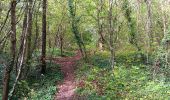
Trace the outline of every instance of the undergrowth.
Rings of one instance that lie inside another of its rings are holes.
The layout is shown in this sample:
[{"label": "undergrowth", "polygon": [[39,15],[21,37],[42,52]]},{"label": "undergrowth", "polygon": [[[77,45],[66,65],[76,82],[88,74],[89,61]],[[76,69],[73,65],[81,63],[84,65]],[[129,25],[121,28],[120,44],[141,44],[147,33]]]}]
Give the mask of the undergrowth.
[{"label": "undergrowth", "polygon": [[[63,50],[63,54],[62,56],[59,48],[48,48],[46,52],[47,57],[51,57],[52,55],[52,57],[65,56],[74,56],[75,54],[75,52],[71,52],[69,51]],[[38,50],[37,50],[32,54],[35,56],[40,56],[41,54],[42,53]]]},{"label": "undergrowth", "polygon": [[63,76],[60,69],[59,65],[56,64],[51,62],[48,62],[47,65],[47,71],[45,75],[40,74],[39,70],[37,69],[31,71],[33,72],[30,72],[28,77],[27,80],[22,80],[18,82],[16,93],[14,98],[12,99],[17,100],[19,99],[24,100],[22,99],[31,100],[50,100],[54,99],[54,96],[57,90],[56,86],[58,82],[62,81],[63,77]]},{"label": "undergrowth", "polygon": [[[47,64],[47,68],[46,73],[45,75],[41,75],[40,70],[40,60],[39,58],[41,54],[40,51],[37,51],[33,53],[33,56],[31,60],[30,61],[31,63],[27,79],[21,80],[17,83],[16,93],[14,95],[13,100],[24,100],[22,99],[31,100],[51,100],[55,97],[53,97],[57,90],[56,86],[58,81],[59,82],[62,81],[63,77],[59,65],[56,64],[51,61],[48,61]],[[0,53],[0,91],[0,98],[2,98],[2,84],[4,64],[8,64],[9,58],[10,56],[4,53]],[[60,55],[60,50],[55,48],[56,49],[48,49],[47,52],[47,56],[55,56],[55,57]],[[11,71],[10,88],[11,89],[15,80],[16,76],[14,70],[12,73]],[[64,55],[69,56],[75,55],[73,54],[75,53],[71,52],[64,51]]]},{"label": "undergrowth", "polygon": [[[91,56],[90,58],[92,58],[90,63],[79,62],[79,66],[77,72],[77,77],[78,81],[80,81],[78,86],[77,93],[81,96],[86,96],[88,100],[123,100],[154,100],[169,100],[170,98],[170,82],[165,82],[162,76],[159,80],[153,80],[150,68],[152,66],[146,65],[144,65],[143,57],[138,55],[142,53],[139,53],[133,52],[129,54],[125,54],[117,55],[117,61],[116,65],[114,69],[114,75],[112,75],[113,72],[109,66],[109,58],[106,52],[103,52],[105,53],[99,55],[97,52],[96,55]],[[133,58],[136,57],[135,59]]]},{"label": "undergrowth", "polygon": [[39,75],[39,76],[31,74],[34,76],[30,76],[28,83],[29,83],[30,89],[31,90],[29,94],[29,100],[51,100],[55,97],[53,97],[57,90],[56,86],[57,84],[57,82],[62,81],[63,77],[62,73],[61,73],[59,65],[52,63],[48,63],[47,72],[47,74],[45,75]]}]

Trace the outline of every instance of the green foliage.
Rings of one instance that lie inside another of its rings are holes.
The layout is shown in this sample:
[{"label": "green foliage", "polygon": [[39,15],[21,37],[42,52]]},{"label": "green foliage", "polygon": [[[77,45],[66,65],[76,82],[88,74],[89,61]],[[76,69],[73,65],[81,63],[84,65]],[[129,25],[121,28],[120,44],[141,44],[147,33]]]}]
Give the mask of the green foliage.
[{"label": "green foliage", "polygon": [[[92,65],[97,66],[101,68],[110,67],[109,64],[110,66],[109,61],[110,58],[109,57],[109,52],[105,51],[101,52],[96,52],[96,55],[95,56],[91,55],[92,56],[88,55],[90,56],[89,59],[91,60],[89,60]],[[102,53],[102,54],[101,55],[101,53]]]},{"label": "green foliage", "polygon": [[38,91],[34,91],[32,88],[30,95],[32,96],[27,100],[51,100],[55,97],[53,97],[56,92],[56,86],[48,86],[50,87],[43,89],[45,88],[43,88]]},{"label": "green foliage", "polygon": [[[125,58],[120,57],[121,61],[121,63],[117,63],[117,66],[115,66],[114,71],[114,76],[112,75],[113,71],[108,68],[110,67],[98,67],[101,65],[96,66],[82,63],[80,61],[79,66],[81,66],[77,71],[77,77],[80,82],[78,86],[78,88],[77,93],[88,98],[87,100],[138,100],[138,99],[145,100],[168,100],[170,97],[169,91],[170,89],[169,83],[164,81],[153,81],[151,77],[152,77],[149,70],[148,70],[150,66],[143,65],[138,63],[138,62],[142,63],[140,62],[142,61],[137,61],[138,65],[129,64],[135,62],[128,61],[129,65],[125,66],[126,65],[126,61],[121,60]],[[139,53],[131,53],[133,54],[129,54],[129,56],[134,55]],[[128,54],[123,56],[129,59]],[[101,58],[99,59],[105,59],[105,57]]]},{"label": "green foliage", "polygon": [[134,64],[132,65],[139,64],[145,63],[145,58],[146,58],[144,54],[141,52],[136,51],[133,51],[129,52],[122,52],[116,55],[115,59],[117,63],[124,63],[126,65],[131,65]]},{"label": "green foliage", "polygon": [[117,99],[125,99],[136,100],[140,98],[141,99],[148,99],[153,100],[157,99],[161,100],[164,98],[169,99],[170,97],[169,92],[170,87],[167,83],[155,82],[150,80],[148,71],[147,73],[142,69],[143,65],[141,65],[140,68],[137,66],[132,66],[132,68],[131,69],[127,69],[127,68],[123,66],[115,67],[114,76],[114,77],[111,75],[112,73],[113,72],[106,69],[101,69],[97,67],[94,66],[89,70],[85,72],[83,69],[84,74],[83,79],[84,77],[84,85],[80,85],[78,90],[77,92],[81,95],[86,95],[89,99],[90,100],[96,99],[97,100],[103,100],[110,99],[108,100]]},{"label": "green foliage", "polygon": [[27,80],[22,80],[18,82],[16,93],[14,99],[18,100],[20,97],[20,99],[27,98],[29,100],[52,100],[54,95],[55,94],[57,90],[56,89],[56,82],[61,81],[63,78],[63,76],[60,70],[59,66],[53,63],[47,63],[47,71],[46,75],[41,75],[36,69],[32,71],[29,75]]},{"label": "green foliage", "polygon": [[13,98],[13,99],[17,99],[16,100],[20,98],[20,99],[24,97],[27,97],[29,92],[31,91],[27,81],[25,80],[20,80],[17,84],[16,93]]},{"label": "green foliage", "polygon": [[[47,56],[53,55],[52,56],[54,57],[61,56],[61,52],[59,48],[49,48],[47,51]],[[74,56],[76,54],[73,52],[65,51],[64,49],[63,54],[65,56]]]},{"label": "green foliage", "polygon": [[[0,92],[2,89],[3,81],[3,77],[5,65],[4,64],[8,65],[8,61],[10,60],[9,56],[10,57],[7,53],[3,52],[0,51]],[[0,94],[1,96],[1,91]]]},{"label": "green foliage", "polygon": [[[91,98],[95,99],[100,98],[100,99],[103,98],[103,99],[110,98],[120,98],[118,97],[122,98],[118,95],[120,95],[124,90],[124,84],[120,83],[122,82],[116,82],[118,81],[114,79],[111,74],[112,74],[112,71],[108,71],[107,69],[101,69],[97,67],[94,67],[90,69],[85,80],[84,86],[86,87],[83,87],[80,86],[81,91],[77,91],[79,92],[83,95],[84,94],[88,95],[90,99]],[[118,91],[116,90],[121,90],[119,91]],[[82,89],[84,88],[84,90]],[[120,91],[121,91],[122,91],[121,93]],[[109,73],[106,73],[107,72]]]},{"label": "green foliage", "polygon": [[53,63],[47,63],[48,68],[47,70],[47,74],[45,76],[41,75],[38,75],[34,73],[33,72],[28,80],[31,90],[31,92],[29,94],[29,100],[50,100],[52,99],[54,95],[57,90],[56,89],[56,82],[61,81],[63,77],[63,76],[60,70],[59,66]]},{"label": "green foliage", "polygon": [[170,42],[170,34],[166,34],[162,40],[162,44],[165,45]]},{"label": "green foliage", "polygon": [[[169,61],[170,63],[170,53],[162,47],[161,47],[156,51],[155,52],[153,56],[152,55],[153,59],[152,57],[154,65],[155,66],[153,67],[158,67],[158,71],[154,74],[158,74],[156,75],[160,76],[158,75],[162,73],[166,78],[166,80],[170,80],[169,75],[170,77],[170,69],[169,65],[170,67]],[[154,68],[152,69],[155,70]]]},{"label": "green foliage", "polygon": [[89,32],[87,31],[82,34],[82,35],[85,46],[86,45],[90,44],[92,41],[92,34]]},{"label": "green foliage", "polygon": [[[102,99],[106,100],[119,99],[126,99],[130,100],[139,99],[143,100],[162,99],[169,100],[169,91],[170,89],[168,84],[170,76],[170,59],[169,50],[170,38],[169,29],[163,38],[164,28],[166,30],[170,8],[167,2],[160,2],[160,0],[153,0],[151,8],[151,36],[149,36],[152,41],[151,49],[145,41],[147,40],[145,31],[147,19],[148,9],[146,0],[125,0],[115,1],[113,0],[113,20],[115,20],[114,25],[114,30],[115,64],[114,77],[110,67],[110,52],[107,51],[101,52],[96,52],[96,55],[89,54],[89,64],[82,64],[78,72],[79,77],[85,81],[85,86],[79,88],[79,93],[83,95],[87,94],[89,98],[93,100],[95,99],[99,100]],[[109,1],[97,0],[48,0],[47,25],[47,45],[53,48],[47,48],[47,57],[56,57],[61,56],[60,49],[53,47],[58,46],[57,42],[59,42],[58,35],[63,32],[63,38],[64,56],[72,56],[75,54],[71,50],[73,51],[77,48],[76,43],[78,44],[79,48],[85,51],[85,47],[97,50],[96,45],[100,37],[98,33],[99,29],[97,28],[102,28],[102,33],[105,39],[109,39],[108,30],[108,6]],[[37,36],[37,44],[35,49],[38,49],[32,54],[33,58],[28,62],[30,63],[29,76],[28,80],[23,80],[19,82],[16,96],[17,98],[26,97],[31,100],[51,100],[56,90],[55,85],[56,81],[61,81],[62,76],[58,66],[53,63],[48,64],[47,75],[44,76],[39,73],[41,53],[41,35],[42,13],[41,0],[36,0],[34,7],[34,11],[33,15],[35,18],[32,23],[32,43]],[[7,34],[11,27],[10,18],[10,14],[7,16],[10,4],[11,0],[1,0],[0,19],[0,25],[1,27],[7,17],[7,21],[1,33],[0,41]],[[19,8],[26,8],[22,1],[17,3],[16,12],[17,23],[16,46],[17,55],[18,57],[20,41],[23,35],[22,28],[23,18],[22,14],[26,11]],[[2,79],[4,67],[4,62],[9,65],[10,57],[10,37],[8,36],[6,43],[3,49],[6,53],[0,53],[0,92],[2,88]],[[149,50],[153,55],[148,54],[153,66],[145,66],[146,54],[142,53]],[[13,84],[16,77],[15,71],[12,71],[10,80],[10,89]],[[152,81],[153,73],[157,66],[158,68],[156,80]],[[106,49],[106,43],[102,46]],[[155,52],[151,50],[159,48]],[[133,47],[128,46],[130,42]],[[160,42],[162,42],[162,46],[159,46]],[[59,28],[60,24],[63,28]],[[26,55],[28,50],[27,49],[25,54]],[[25,56],[24,57],[24,63],[25,61]]]},{"label": "green foliage", "polygon": [[[46,52],[48,53],[46,54],[48,58],[49,57],[51,56],[54,57],[61,56],[61,52],[59,48],[48,48]],[[63,53],[64,56],[74,56],[75,54],[76,53],[72,52],[64,50]],[[33,57],[36,57],[41,56],[41,52],[37,50],[38,51],[36,51],[33,53]]]},{"label": "green foliage", "polygon": [[79,48],[83,54],[83,57],[86,59],[87,54],[86,56],[86,50],[84,42],[81,37],[81,35],[78,29],[78,24],[80,20],[81,17],[80,16],[78,17],[76,16],[76,12],[74,2],[74,0],[68,0],[69,13],[70,15],[72,29],[72,33],[74,34],[77,44],[79,47]]},{"label": "green foliage", "polygon": [[131,14],[132,13],[131,8],[129,4],[129,1],[128,0],[124,0],[123,6],[122,9],[125,10],[125,15],[124,13],[126,20],[127,18],[128,27],[130,31],[129,32],[130,36],[129,34],[130,37],[129,42],[133,45],[139,50],[140,50],[140,48],[137,43],[137,36],[136,32],[135,21],[132,19]]}]

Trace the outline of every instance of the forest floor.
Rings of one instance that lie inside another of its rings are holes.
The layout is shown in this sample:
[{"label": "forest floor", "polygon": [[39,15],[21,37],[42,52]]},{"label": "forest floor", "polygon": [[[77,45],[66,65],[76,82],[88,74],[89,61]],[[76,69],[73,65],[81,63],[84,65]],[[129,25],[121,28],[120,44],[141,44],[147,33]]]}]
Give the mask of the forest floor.
[{"label": "forest floor", "polygon": [[64,81],[57,86],[58,87],[58,91],[55,96],[55,100],[73,100],[73,98],[74,98],[76,94],[75,95],[76,85],[75,76],[74,71],[76,66],[76,62],[81,59],[81,53],[77,51],[75,56],[71,57],[67,57],[55,58],[55,62],[61,66],[61,71],[63,72],[64,76]]}]

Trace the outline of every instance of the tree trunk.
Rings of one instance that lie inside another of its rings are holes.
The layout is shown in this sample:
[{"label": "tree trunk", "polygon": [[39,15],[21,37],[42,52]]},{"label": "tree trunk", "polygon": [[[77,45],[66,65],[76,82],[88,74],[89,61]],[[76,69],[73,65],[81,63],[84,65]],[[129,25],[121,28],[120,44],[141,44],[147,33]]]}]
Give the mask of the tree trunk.
[{"label": "tree trunk", "polygon": [[[35,36],[33,45],[32,52],[36,49],[38,43],[39,31],[38,18],[39,14],[38,16],[39,13],[39,10],[41,2],[40,4],[39,2],[38,8],[37,8],[35,13],[36,13],[35,17],[36,15],[35,21],[36,19],[35,24]],[[39,48],[39,47],[38,46],[38,48]]]},{"label": "tree trunk", "polygon": [[11,5],[11,32],[12,30],[11,35],[11,45],[12,43],[11,48],[12,61],[11,66],[14,66],[15,57],[16,51],[16,10],[15,12],[16,6],[16,0],[12,0]]},{"label": "tree trunk", "polygon": [[139,45],[138,46],[137,35],[136,26],[134,21],[132,17],[130,16],[132,16],[131,12],[131,8],[129,4],[129,0],[124,0],[123,9],[124,11],[125,9],[125,13],[124,13],[126,20],[127,18],[128,27],[130,32],[129,33],[129,39],[130,45],[131,43],[134,47],[135,45],[135,47],[139,52],[141,49]]},{"label": "tree trunk", "polygon": [[97,14],[97,19],[98,29],[98,33],[100,37],[99,36],[98,43],[98,47],[100,51],[103,51],[103,47],[104,43],[103,45],[104,41],[103,31],[103,27],[102,23],[103,25],[102,20],[100,17],[100,15],[103,9],[103,1],[101,0],[98,1]]},{"label": "tree trunk", "polygon": [[16,6],[16,0],[12,0],[11,3],[11,52],[12,58],[9,66],[6,66],[6,67],[3,83],[3,93],[2,100],[8,100],[9,86],[10,76],[10,72],[11,72],[13,67],[14,67],[15,58],[16,48],[16,10],[15,12]]},{"label": "tree trunk", "polygon": [[21,76],[23,67],[24,59],[26,51],[27,37],[28,27],[29,17],[28,15],[27,22],[26,29],[25,27],[23,34],[22,32],[23,36],[22,43],[21,42],[20,48],[18,60],[17,67],[18,65],[18,72],[14,83],[10,93],[11,95],[10,96],[10,100],[13,99],[13,95],[15,92],[17,84]]},{"label": "tree trunk", "polygon": [[[23,26],[22,31],[22,33],[20,37],[20,46],[19,51],[22,51],[23,45],[22,47],[23,44],[24,39],[23,41],[24,38],[24,34],[26,30],[28,22],[27,24],[27,22],[28,18],[27,20],[28,16],[28,4],[29,3],[25,2],[26,5],[24,6],[26,6],[24,14],[23,23],[22,28]],[[18,63],[19,63],[17,59],[16,65],[15,68],[16,72],[15,72],[17,76],[18,72]],[[18,52],[17,57],[18,60],[18,57],[19,57],[21,52]]]},{"label": "tree trunk", "polygon": [[42,51],[41,64],[42,64],[41,67],[41,73],[44,74],[45,74],[46,70],[46,64],[45,60],[46,54],[46,12],[47,4],[47,0],[43,0],[43,12],[42,25]]},{"label": "tree trunk", "polygon": [[17,69],[16,78],[14,83],[10,92],[10,100],[13,99],[13,96],[16,91],[15,91],[17,87],[18,84],[17,84],[20,79],[24,77],[24,75],[22,75],[23,71],[23,65],[25,61],[25,57],[26,51],[27,45],[26,47],[27,43],[27,41],[28,37],[27,39],[28,34],[29,24],[29,18],[30,20],[29,16],[30,18],[29,13],[28,2],[26,2],[26,7],[24,19],[23,24],[23,28],[21,38],[19,51],[17,61],[17,65],[16,63]]},{"label": "tree trunk", "polygon": [[63,54],[63,38],[61,34],[60,39],[60,48],[61,56],[65,56]]},{"label": "tree trunk", "polygon": [[29,69],[30,65],[30,61],[32,53],[31,50],[32,52],[31,47],[32,45],[31,44],[32,38],[31,40],[32,36],[32,21],[33,7],[33,1],[31,0],[29,0],[28,11],[28,17],[29,15],[28,19],[29,17],[28,21],[29,19],[28,26],[27,39],[27,44],[28,42],[27,47],[27,55],[26,62],[25,75],[24,77],[28,76],[27,75],[27,73]]},{"label": "tree trunk", "polygon": [[2,2],[0,0],[0,27],[2,23],[1,21],[2,19],[1,20],[2,16],[1,18],[2,14]]},{"label": "tree trunk", "polygon": [[110,44],[109,42],[110,46],[110,50],[111,56],[110,60],[111,64],[111,67],[114,71],[114,47],[113,43],[114,35],[113,37],[114,33],[113,26],[113,21],[112,16],[113,18],[112,11],[113,6],[112,8],[113,4],[113,0],[109,0],[109,11],[107,12],[109,12],[108,16],[109,20],[108,18],[109,24],[109,31],[110,37],[109,35],[110,39]]},{"label": "tree trunk", "polygon": [[146,2],[147,8],[147,23],[146,28],[147,42],[147,63],[149,63],[149,52],[151,48],[152,40],[153,42],[151,31],[152,24],[151,19],[151,2],[153,1],[149,0],[144,1]]},{"label": "tree trunk", "polygon": [[77,41],[76,40],[78,47],[79,45],[79,49],[82,55],[86,62],[87,60],[86,49],[83,41],[82,40],[80,33],[78,29],[78,25],[77,25],[79,21],[78,19],[77,21],[75,9],[75,5],[73,4],[74,2],[74,0],[68,0],[69,12],[71,16],[71,21],[72,31],[75,37],[75,38]]},{"label": "tree trunk", "polygon": [[164,6],[161,2],[160,5],[162,17],[163,26],[163,30],[164,36],[166,36],[167,26],[167,22],[166,15],[167,11],[166,14],[163,9],[164,7],[162,6]]}]

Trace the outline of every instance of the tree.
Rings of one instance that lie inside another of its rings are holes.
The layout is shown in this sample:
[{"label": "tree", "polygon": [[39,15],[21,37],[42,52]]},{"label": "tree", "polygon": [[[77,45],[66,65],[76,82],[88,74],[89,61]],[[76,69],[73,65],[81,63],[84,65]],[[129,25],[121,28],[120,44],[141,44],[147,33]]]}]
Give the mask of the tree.
[{"label": "tree", "polygon": [[127,18],[128,27],[130,31],[130,33],[129,31],[130,37],[129,42],[136,47],[139,52],[141,49],[138,44],[137,41],[137,32],[135,26],[135,22],[131,16],[132,11],[131,10],[131,6],[130,8],[129,1],[128,0],[124,0],[123,6],[123,10],[125,10],[125,13],[124,13],[126,20]]},{"label": "tree", "polygon": [[43,0],[43,10],[42,23],[42,48],[41,61],[41,65],[42,63],[41,68],[41,73],[44,74],[45,74],[46,68],[46,63],[45,59],[46,55],[46,14],[47,4],[47,0]]},{"label": "tree", "polygon": [[[2,2],[0,0],[0,20],[2,17],[1,18],[2,15]],[[0,26],[2,24],[1,20],[0,22]]]},{"label": "tree", "polygon": [[147,6],[147,21],[146,30],[146,34],[147,38],[146,36],[147,40],[147,63],[149,63],[149,51],[151,47],[151,45],[153,41],[152,35],[151,30],[152,32],[151,27],[152,27],[151,14],[151,6],[152,0],[145,0],[145,2]]},{"label": "tree", "polygon": [[9,66],[6,66],[4,78],[3,83],[4,81],[3,88],[3,93],[2,100],[8,100],[9,87],[10,75],[11,72],[14,66],[15,59],[16,49],[16,10],[15,12],[16,8],[16,0],[11,0],[11,56],[12,58]]},{"label": "tree", "polygon": [[98,29],[98,33],[100,37],[98,41],[99,50],[102,51],[103,49],[104,40],[103,29],[103,17],[102,19],[101,15],[103,8],[104,5],[103,0],[99,0],[98,2],[97,9],[97,23]]},{"label": "tree", "polygon": [[19,80],[20,82],[21,78],[24,78],[23,69],[25,61],[26,50],[27,48],[26,49],[27,43],[28,32],[29,26],[29,22],[28,24],[30,16],[29,11],[29,2],[27,2],[29,1],[25,2],[26,6],[24,18],[23,23],[23,27],[21,37],[20,46],[18,52],[16,66],[16,72],[17,70],[16,75],[16,77],[11,90],[10,93],[10,99],[13,99],[14,93],[18,92],[16,91],[15,91],[17,87],[18,83]]},{"label": "tree", "polygon": [[73,3],[73,0],[68,0],[69,11],[71,19],[71,21],[72,31],[75,37],[77,44],[78,45],[83,57],[87,60],[86,57],[87,59],[86,50],[86,49],[83,41],[79,32],[78,27],[78,23],[80,19],[76,17],[75,7]]},{"label": "tree", "polygon": [[109,0],[109,4],[108,15],[109,29],[109,36],[110,40],[109,38],[110,42],[109,41],[110,46],[109,44],[110,48],[109,46],[111,54],[111,60],[110,58],[111,64],[112,69],[114,69],[114,47],[113,42],[114,44],[113,38],[114,40],[114,35],[113,22],[113,16],[112,12],[113,6],[113,0]]},{"label": "tree", "polygon": [[39,26],[38,22],[39,14],[39,10],[41,2],[39,2],[38,5],[37,9],[35,11],[35,23],[34,21],[35,25],[35,37],[33,43],[32,50],[31,54],[36,48],[38,43],[39,31]]},{"label": "tree", "polygon": [[28,71],[30,66],[30,61],[32,53],[31,47],[32,47],[31,43],[32,39],[31,40],[32,36],[31,38],[32,34],[32,22],[33,8],[33,1],[31,0],[29,0],[28,12],[29,16],[28,14],[29,18],[28,21],[29,19],[28,28],[28,33],[27,37],[28,35],[27,40],[28,43],[27,48],[27,52],[26,65],[27,63],[26,68],[26,73],[25,71],[26,75]]}]

